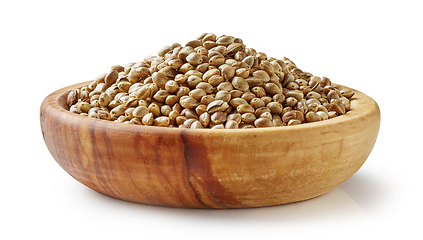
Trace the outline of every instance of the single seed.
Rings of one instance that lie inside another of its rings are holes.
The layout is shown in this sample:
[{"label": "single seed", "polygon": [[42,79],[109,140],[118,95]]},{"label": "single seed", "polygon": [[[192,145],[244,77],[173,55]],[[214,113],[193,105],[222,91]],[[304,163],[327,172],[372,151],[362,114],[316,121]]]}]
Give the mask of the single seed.
[{"label": "single seed", "polygon": [[242,122],[249,124],[253,124],[256,119],[256,116],[252,113],[244,113],[243,115],[242,113],[241,119],[242,117]]},{"label": "single seed", "polygon": [[215,42],[216,40],[216,35],[212,33],[207,33],[205,34],[201,34],[203,35],[201,39],[203,43],[207,41],[211,41]]},{"label": "single seed", "polygon": [[188,42],[187,42],[185,46],[188,46],[194,49],[195,48],[202,45],[202,41],[199,39],[195,39],[197,40],[192,40]]},{"label": "single seed", "polygon": [[237,76],[233,78],[232,83],[233,87],[238,90],[244,91],[244,92],[248,90],[249,89],[249,85],[247,81],[244,78],[238,77]]},{"label": "single seed", "polygon": [[284,103],[284,106],[292,107],[292,108],[296,106],[298,102],[299,101],[295,98],[293,97],[290,97],[286,98],[286,99]]},{"label": "single seed", "polygon": [[227,121],[232,120],[236,122],[238,124],[240,124],[242,120],[242,117],[240,113],[233,113],[229,115],[228,114]]},{"label": "single seed", "polygon": [[129,121],[129,119],[124,115],[122,115],[118,117],[116,121],[115,119],[115,122],[122,123],[123,123],[127,121]]},{"label": "single seed", "polygon": [[245,100],[241,98],[232,98],[230,101],[230,105],[236,108],[240,105],[244,104],[248,104],[249,103]]},{"label": "single seed", "polygon": [[141,118],[145,116],[145,115],[149,113],[149,109],[145,106],[139,106],[137,107],[133,110],[132,114],[134,117]]},{"label": "single seed", "polygon": [[136,125],[142,125],[142,121],[140,119],[136,118],[133,118],[129,121],[132,123]]},{"label": "single seed", "polygon": [[169,96],[169,93],[165,90],[160,90],[158,91],[154,94],[153,99],[154,99],[159,102],[162,103],[164,103],[167,96]]},{"label": "single seed", "polygon": [[254,126],[258,128],[268,127],[272,127],[274,126],[272,120],[271,120],[267,118],[259,118],[254,121]]},{"label": "single seed", "polygon": [[350,89],[341,89],[340,92],[342,96],[347,98],[349,99],[354,95],[354,91]]},{"label": "single seed", "polygon": [[186,58],[186,61],[191,64],[191,65],[196,66],[202,63],[203,59],[202,59],[201,55],[196,52],[194,52],[190,53]]},{"label": "single seed", "polygon": [[279,115],[273,115],[272,118],[273,118],[272,121],[273,125],[276,127],[286,126],[286,124],[284,123]]},{"label": "single seed", "polygon": [[179,85],[176,81],[172,80],[170,80],[165,83],[165,89],[167,92],[171,94],[175,94],[178,90],[179,89]]},{"label": "single seed", "polygon": [[202,97],[206,95],[208,93],[202,89],[194,89],[189,92],[189,96],[197,100],[198,101],[200,101]]},{"label": "single seed", "polygon": [[270,109],[266,107],[262,107],[255,110],[255,115],[257,118],[261,116],[264,112],[266,112],[270,113]]},{"label": "single seed", "polygon": [[286,88],[290,90],[297,90],[299,89],[299,85],[295,82],[289,82],[288,84],[287,82]]},{"label": "single seed", "polygon": [[321,94],[318,93],[314,91],[312,91],[308,93],[307,92],[306,99],[312,99],[310,98],[319,99],[321,98]]},{"label": "single seed", "polygon": [[75,89],[71,90],[68,94],[67,98],[67,102],[68,106],[71,106],[76,103],[79,97],[79,91],[80,93],[79,89],[77,90],[78,89]]},{"label": "single seed", "polygon": [[169,117],[163,116],[159,117],[158,117],[153,120],[153,126],[165,127],[169,126],[170,122],[170,121]]},{"label": "single seed", "polygon": [[258,109],[258,108],[266,106],[266,105],[262,99],[258,98],[253,98],[253,100],[252,98],[250,102],[251,106],[252,106],[256,109]]},{"label": "single seed", "polygon": [[211,95],[205,95],[207,96],[203,96],[200,101],[200,103],[206,105],[206,106],[211,103],[211,102],[215,100],[215,99],[216,98]]},{"label": "single seed", "polygon": [[203,57],[202,61],[205,63],[199,64],[196,68],[196,70],[203,73],[204,74],[207,70],[208,72],[209,64],[208,62],[204,62],[205,60],[202,55],[202,59]]},{"label": "single seed", "polygon": [[305,117],[307,122],[314,122],[321,121],[321,119],[320,115],[314,112],[308,112]]},{"label": "single seed", "polygon": [[255,128],[255,126],[251,124],[244,124],[239,126],[241,127],[239,128],[246,129],[251,129]]},{"label": "single seed", "polygon": [[209,83],[205,82],[201,82],[197,84],[196,87],[197,89],[201,89],[205,91],[208,95],[209,94],[213,93],[214,89],[214,87]]},{"label": "single seed", "polygon": [[229,102],[231,98],[231,94],[229,92],[225,91],[218,91],[216,94],[215,99],[217,100],[221,100],[227,102]]},{"label": "single seed", "polygon": [[176,70],[169,66],[167,66],[159,70],[159,73],[161,73],[167,78],[173,78],[179,73]]},{"label": "single seed", "polygon": [[226,121],[226,117],[225,113],[221,112],[216,112],[211,115],[211,123],[213,123],[215,125],[224,123]]},{"label": "single seed", "polygon": [[107,84],[109,86],[116,82],[116,81],[118,78],[118,72],[114,70],[112,70],[105,76],[104,80],[105,84]]},{"label": "single seed", "polygon": [[209,124],[211,120],[211,115],[207,112],[202,113],[199,117],[199,120],[203,127],[208,127]]},{"label": "single seed", "polygon": [[332,99],[331,101],[331,105],[336,112],[337,114],[341,115],[345,114],[346,110],[345,111],[345,107],[341,100],[337,99]]},{"label": "single seed", "polygon": [[258,70],[254,72],[253,73],[253,77],[254,77],[261,80],[263,82],[268,82],[270,81],[270,77],[268,73],[266,71],[262,70]]},{"label": "single seed", "polygon": [[218,125],[214,125],[211,129],[224,129],[226,128],[222,125],[224,124],[216,124]]},{"label": "single seed", "polygon": [[320,120],[327,120],[329,117],[328,113],[324,111],[317,111],[316,114],[320,116],[319,117],[322,119]]},{"label": "single seed", "polygon": [[223,112],[224,111],[229,107],[228,103],[222,100],[215,100],[208,104],[207,107],[207,112],[211,114],[216,112],[219,111]]},{"label": "single seed", "polygon": [[197,120],[198,121],[194,121],[190,126],[190,129],[199,129],[204,128],[201,123]]},{"label": "single seed", "polygon": [[152,75],[152,79],[155,84],[157,84],[158,87],[162,89],[166,88],[165,87],[166,82],[169,80],[162,72],[154,72]]},{"label": "single seed", "polygon": [[343,104],[345,108],[345,110],[346,112],[350,110],[351,110],[351,104],[349,99],[345,97],[341,97],[340,99]]},{"label": "single seed", "polygon": [[98,117],[101,119],[106,120],[111,120],[111,114],[109,112],[102,110],[100,110],[96,113],[98,113]]},{"label": "single seed", "polygon": [[195,113],[196,111],[197,115],[201,115],[202,113],[207,112],[207,106],[203,104],[201,104],[195,108]]},{"label": "single seed", "polygon": [[331,81],[330,79],[326,77],[322,77],[321,80],[320,85],[323,87],[330,85],[331,85]]},{"label": "single seed", "polygon": [[222,68],[221,73],[222,76],[225,80],[230,81],[235,75],[235,70],[232,66],[226,65]]},{"label": "single seed", "polygon": [[273,95],[272,99],[275,103],[276,102],[283,104],[285,100],[285,96],[282,94],[275,94],[276,95]]},{"label": "single seed", "polygon": [[237,112],[241,114],[248,113],[254,113],[255,111],[255,109],[249,104],[240,104],[242,105],[238,105],[236,109],[237,109]]},{"label": "single seed", "polygon": [[71,106],[69,111],[73,113],[79,114],[82,113],[82,112],[79,107],[78,105],[73,105]]},{"label": "single seed", "polygon": [[305,120],[305,114],[304,114],[301,112],[297,110],[292,110],[295,114],[295,119],[299,120],[302,124]]},{"label": "single seed", "polygon": [[187,76],[183,74],[179,74],[175,76],[174,81],[179,84],[183,84],[188,80],[188,76]]},{"label": "single seed", "polygon": [[256,96],[256,97],[260,98],[266,96],[266,92],[264,88],[257,86],[252,88],[251,87],[251,92],[255,94]]},{"label": "single seed", "polygon": [[216,41],[216,43],[220,45],[227,46],[233,43],[234,43],[234,37],[230,36],[223,36],[219,37]]},{"label": "single seed", "polygon": [[197,84],[201,82],[202,82],[202,78],[196,75],[192,75],[188,77],[187,82],[188,86],[191,88],[197,87],[196,86]]},{"label": "single seed", "polygon": [[229,82],[223,82],[221,83],[216,87],[217,91],[224,91],[231,92],[229,91],[233,90],[233,85]]},{"label": "single seed", "polygon": [[247,91],[248,92],[243,93],[241,97],[243,99],[247,101],[248,102],[249,102],[254,98],[256,98],[256,95],[251,92]]},{"label": "single seed", "polygon": [[289,126],[302,124],[300,123],[302,122],[296,119],[291,119],[287,124]]},{"label": "single seed", "polygon": [[185,96],[189,94],[190,90],[188,87],[182,87],[184,86],[180,87],[179,86],[178,92],[177,90],[176,96],[180,98],[183,96]]},{"label": "single seed", "polygon": [[328,114],[329,119],[333,118],[339,115],[337,113],[336,111],[329,111]]},{"label": "single seed", "polygon": [[264,84],[264,88],[267,94],[271,96],[278,94],[281,94],[282,93],[281,88],[278,87],[277,84],[273,83],[269,82],[271,83],[266,83]]},{"label": "single seed", "polygon": [[304,95],[302,91],[298,90],[291,90],[289,91],[285,94],[287,98],[291,97],[295,98],[298,102],[299,100],[304,98]]},{"label": "single seed", "polygon": [[271,114],[277,115],[281,114],[283,108],[282,104],[281,104],[277,102],[271,102],[266,105],[268,109],[269,109]]},{"label": "single seed", "polygon": [[110,96],[107,92],[102,92],[104,93],[101,93],[98,99],[99,104],[104,107],[108,106],[111,101],[111,97]]},{"label": "single seed", "polygon": [[181,106],[187,109],[193,109],[199,105],[200,104],[198,100],[192,97],[187,97],[182,99],[181,99],[179,103],[181,104]]},{"label": "single seed", "polygon": [[334,90],[330,90],[327,94],[327,98],[330,103],[333,99],[338,99],[339,101],[340,97],[336,91]]},{"label": "single seed", "polygon": [[209,61],[209,64],[212,66],[218,66],[222,65],[225,61],[225,57],[220,55],[216,55],[212,57],[211,57]]},{"label": "single seed", "polygon": [[126,109],[124,105],[119,105],[117,106],[110,111],[111,116],[114,117],[118,117],[124,114],[124,113]]},{"label": "single seed", "polygon": [[179,126],[184,124],[187,119],[185,116],[177,116],[175,120],[176,125]]},{"label": "single seed", "polygon": [[272,119],[272,114],[268,112],[266,112],[262,113],[259,117],[260,118],[266,118],[272,120],[273,118]]},{"label": "single seed", "polygon": [[98,112],[89,112],[88,115],[88,117],[95,118],[99,119],[100,118],[98,114]]},{"label": "single seed", "polygon": [[236,70],[235,75],[239,77],[246,78],[249,76],[250,72],[248,69],[244,68],[240,68]]},{"label": "single seed", "polygon": [[226,129],[238,129],[238,127],[239,127],[237,122],[233,120],[227,120],[225,126]]},{"label": "single seed", "polygon": [[274,67],[273,66],[270,62],[266,60],[262,60],[260,63],[260,68],[266,72],[269,76],[275,73]]},{"label": "single seed", "polygon": [[169,114],[172,110],[172,108],[168,105],[164,105],[160,107],[160,111],[162,116],[169,116]]},{"label": "single seed", "polygon": [[296,115],[295,112],[291,111],[289,111],[285,113],[282,116],[282,118],[283,122],[288,123],[290,120],[295,119],[296,119]]},{"label": "single seed", "polygon": [[149,126],[153,124],[154,120],[153,114],[151,113],[149,113],[145,115],[142,119],[142,123],[143,125],[147,125]]}]

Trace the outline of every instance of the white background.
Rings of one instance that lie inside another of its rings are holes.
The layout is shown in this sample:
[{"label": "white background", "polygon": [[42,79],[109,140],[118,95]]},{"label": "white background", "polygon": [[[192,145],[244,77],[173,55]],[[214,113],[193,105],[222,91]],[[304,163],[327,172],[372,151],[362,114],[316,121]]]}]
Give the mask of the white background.
[{"label": "white background", "polygon": [[[160,239],[164,237],[175,239],[381,239],[421,239],[422,213],[422,117],[423,65],[422,8],[418,1],[225,1],[48,1],[2,1],[0,5],[1,117],[0,214],[2,221],[0,239]],[[333,82],[355,88],[374,98],[380,106],[382,119],[379,136],[373,151],[361,169],[350,179],[329,193],[309,201],[273,207],[238,210],[199,210],[156,207],[130,203],[109,198],[90,190],[69,176],[52,158],[43,141],[39,121],[39,108],[43,99],[53,91],[72,84],[90,80],[109,69],[111,65],[141,60],[147,55],[155,55],[162,46],[178,42],[182,44],[197,37],[202,31],[241,37],[247,46],[277,58],[287,57],[294,61],[298,67],[315,75],[329,77]]]}]

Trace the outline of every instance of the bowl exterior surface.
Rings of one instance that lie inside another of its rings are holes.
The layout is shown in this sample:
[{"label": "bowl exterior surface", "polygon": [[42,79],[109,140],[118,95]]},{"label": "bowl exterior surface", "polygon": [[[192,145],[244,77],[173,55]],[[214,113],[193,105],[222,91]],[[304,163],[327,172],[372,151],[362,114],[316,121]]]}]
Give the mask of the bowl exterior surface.
[{"label": "bowl exterior surface", "polygon": [[181,129],[130,125],[89,118],[71,113],[67,110],[66,97],[69,90],[87,84],[83,83],[59,90],[49,95],[42,103],[40,113],[41,128],[45,142],[50,152],[59,165],[74,178],[91,189],[111,197],[128,201],[152,205],[192,208],[246,208],[276,205],[309,199],[330,191],[352,176],[363,164],[369,155],[375,143],[379,131],[380,117],[379,108],[374,100],[357,90],[352,103],[352,110],[345,115],[321,122],[285,127],[240,130]]}]

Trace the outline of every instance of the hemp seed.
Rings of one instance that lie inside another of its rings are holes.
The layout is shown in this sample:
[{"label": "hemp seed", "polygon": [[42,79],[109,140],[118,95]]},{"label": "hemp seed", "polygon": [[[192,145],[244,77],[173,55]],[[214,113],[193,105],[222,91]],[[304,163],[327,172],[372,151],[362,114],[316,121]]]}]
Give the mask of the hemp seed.
[{"label": "hemp seed", "polygon": [[122,123],[140,125],[197,129],[201,128],[222,129],[240,129],[288,126],[326,120],[345,114],[351,110],[351,101],[354,101],[354,90],[332,83],[330,78],[315,76],[298,68],[296,64],[288,58],[276,59],[245,45],[242,39],[227,35],[217,36],[212,33],[204,33],[184,45],[177,43],[165,46],[158,51],[156,56],[148,56],[138,62],[131,62],[125,65],[114,65],[105,73],[99,75],[86,86],[69,91],[66,100],[70,112],[83,116]]}]

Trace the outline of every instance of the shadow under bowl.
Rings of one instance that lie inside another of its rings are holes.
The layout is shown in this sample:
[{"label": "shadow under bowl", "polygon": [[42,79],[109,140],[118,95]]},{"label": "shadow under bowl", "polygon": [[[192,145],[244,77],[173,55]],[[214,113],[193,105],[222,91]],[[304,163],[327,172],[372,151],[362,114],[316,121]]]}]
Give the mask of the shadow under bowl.
[{"label": "shadow under bowl", "polygon": [[40,109],[40,117],[42,133],[49,151],[60,166],[74,178],[91,189],[108,196],[132,202],[162,206],[190,208],[247,208],[277,205],[310,199],[334,189],[353,175],[364,163],[374,146],[380,126],[380,111],[376,102],[368,96],[356,90],[351,103],[351,110],[344,115],[320,122],[281,127],[250,129],[213,130],[209,129],[184,129],[134,125],[118,123],[81,116],[68,111],[66,100],[68,91],[89,84],[85,82],[57,90],[45,98]]}]

